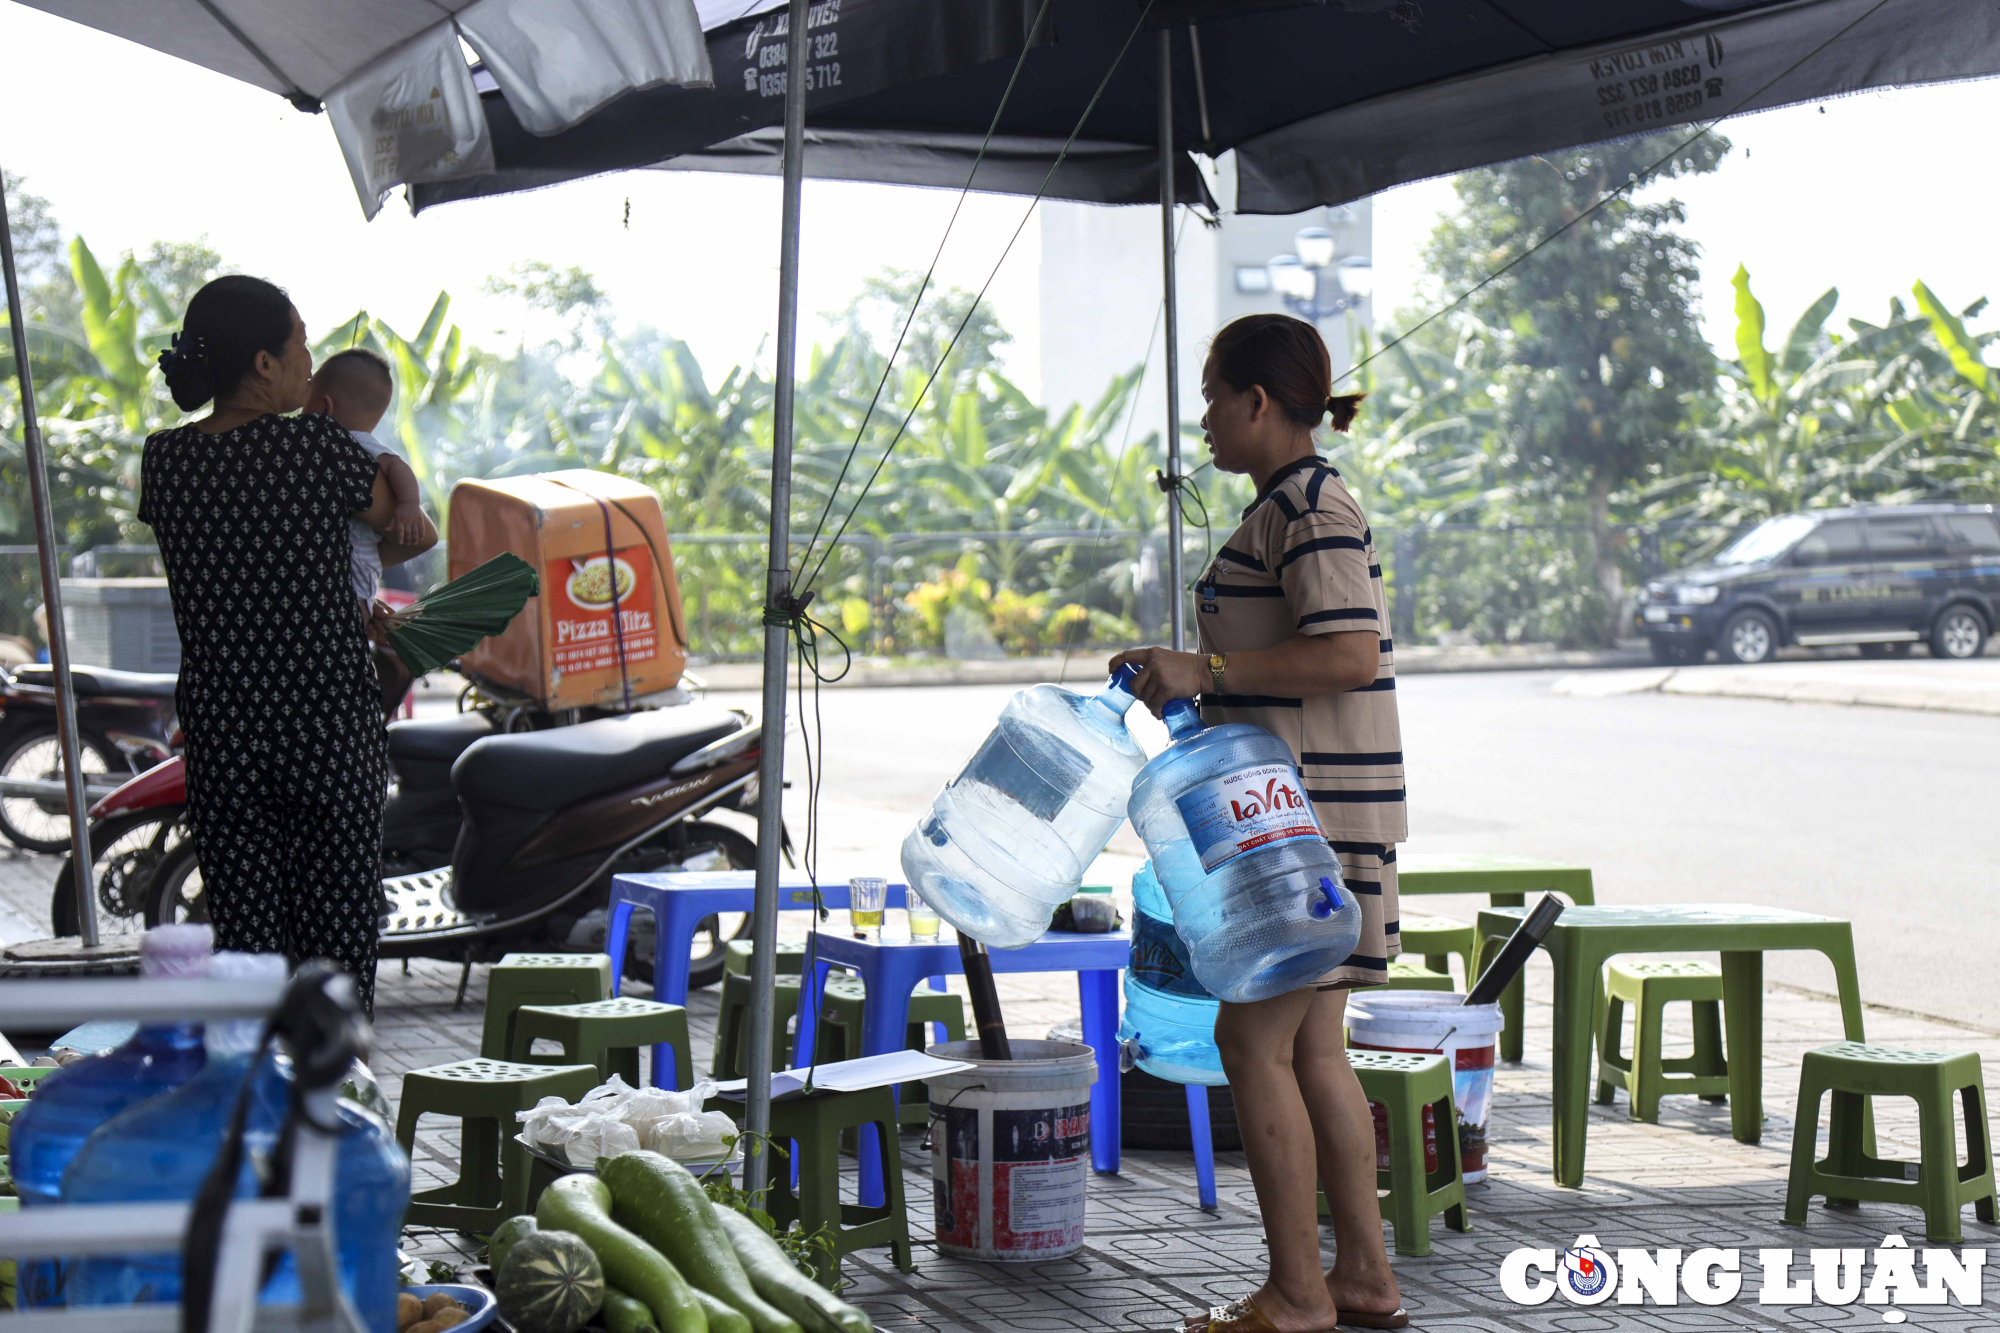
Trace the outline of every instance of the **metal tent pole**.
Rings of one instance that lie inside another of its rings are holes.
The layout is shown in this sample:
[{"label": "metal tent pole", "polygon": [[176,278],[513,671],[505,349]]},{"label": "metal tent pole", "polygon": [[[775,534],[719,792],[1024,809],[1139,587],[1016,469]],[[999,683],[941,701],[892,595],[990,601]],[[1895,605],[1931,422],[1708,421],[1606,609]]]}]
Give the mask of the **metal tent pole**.
[{"label": "metal tent pole", "polygon": [[[792,576],[789,566],[790,515],[805,97],[808,0],[790,0],[788,13],[779,301],[774,386],[769,553],[764,633],[762,727],[749,1018],[746,1129],[761,1136],[769,1133],[779,867],[781,853],[785,699],[788,671]],[[766,1188],[770,1157],[760,1150],[745,1158],[745,1189],[754,1195]]]},{"label": "metal tent pole", "polygon": [[[1164,347],[1166,403],[1166,451],[1168,476],[1178,485],[1182,467],[1178,401],[1178,364],[1179,360],[1175,238],[1175,161],[1172,80],[1172,29],[1159,33],[1159,157],[1163,262]],[[1167,522],[1169,542],[1170,625],[1172,649],[1184,650],[1186,637],[1185,613],[1187,597],[1184,584],[1181,511],[1177,489],[1168,491]]]},{"label": "metal tent pole", "polygon": [[38,423],[27,344],[26,325],[4,192],[0,192],[0,268],[3,272],[22,416],[25,465],[36,527],[39,565],[43,585],[49,650],[57,708],[58,734],[71,827],[71,849],[79,891],[75,894],[82,944],[93,948],[99,942],[88,836],[88,803],[79,759],[80,749],[60,583],[57,542],[43,443]]}]

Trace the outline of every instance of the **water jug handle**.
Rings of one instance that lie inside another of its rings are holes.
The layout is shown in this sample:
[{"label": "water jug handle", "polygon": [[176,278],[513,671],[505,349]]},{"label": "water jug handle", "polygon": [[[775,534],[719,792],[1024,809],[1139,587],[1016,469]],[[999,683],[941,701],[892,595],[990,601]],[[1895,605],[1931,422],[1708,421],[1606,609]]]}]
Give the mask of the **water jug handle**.
[{"label": "water jug handle", "polygon": [[1139,668],[1128,663],[1117,668],[1110,677],[1109,688],[1116,689],[1130,693],[1132,684],[1139,672]]},{"label": "water jug handle", "polygon": [[1309,910],[1314,917],[1322,920],[1330,918],[1339,907],[1338,891],[1331,880],[1325,876],[1319,879],[1320,898],[1309,903]]}]

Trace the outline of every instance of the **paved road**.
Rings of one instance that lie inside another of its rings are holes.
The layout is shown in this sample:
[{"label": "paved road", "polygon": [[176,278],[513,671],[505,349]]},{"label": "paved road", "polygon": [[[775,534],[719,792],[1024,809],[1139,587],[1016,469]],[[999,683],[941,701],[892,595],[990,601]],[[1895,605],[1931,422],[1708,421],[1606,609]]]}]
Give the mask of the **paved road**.
[{"label": "paved road", "polygon": [[[1836,914],[1856,922],[1864,993],[1872,1001],[2000,1029],[2000,991],[1985,985],[2000,938],[1994,907],[2000,719],[1871,708],[1645,694],[1599,699],[1555,696],[1552,673],[1407,677],[1400,685],[1412,799],[1412,850],[1509,852],[1579,860],[1595,868],[1601,900],[1630,902],[1750,900]],[[1012,686],[831,690],[822,695],[827,763],[821,810],[829,875],[894,867],[895,849],[914,818],[983,736]],[[1774,980],[1831,990],[1831,971],[1816,959],[1773,957],[1767,972]],[[792,741],[790,817],[797,832],[804,808],[800,742]],[[1097,874],[1127,873],[1138,847],[1127,829]]]}]

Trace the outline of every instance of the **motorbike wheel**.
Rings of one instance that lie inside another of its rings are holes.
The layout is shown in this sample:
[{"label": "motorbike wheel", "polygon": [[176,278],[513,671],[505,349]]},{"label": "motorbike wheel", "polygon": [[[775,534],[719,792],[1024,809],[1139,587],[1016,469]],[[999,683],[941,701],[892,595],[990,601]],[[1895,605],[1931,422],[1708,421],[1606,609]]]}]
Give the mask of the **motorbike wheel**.
[{"label": "motorbike wheel", "polygon": [[[93,860],[89,882],[96,887],[99,935],[105,938],[139,933],[145,929],[149,879],[169,852],[188,840],[180,806],[121,814],[95,823],[89,831]],[[55,882],[50,908],[52,930],[57,937],[75,937],[80,931],[73,858],[65,856]]]},{"label": "motorbike wheel", "polygon": [[[69,850],[70,826],[66,800],[48,800],[32,797],[0,797],[0,834],[25,850],[52,853]],[[59,740],[53,725],[17,736],[0,755],[0,776],[18,780],[62,780]],[[80,763],[85,775],[105,775],[126,770],[122,761],[116,765],[89,737],[80,737]]]},{"label": "motorbike wheel", "polygon": [[[637,873],[653,871],[751,869],[755,867],[756,845],[753,839],[724,824],[698,820],[672,826],[652,840],[630,851],[613,869],[613,873]],[[730,913],[703,919],[697,925],[691,949],[689,989],[716,985],[723,975],[729,940],[748,936],[752,924],[748,914]],[[624,976],[650,986],[655,978],[650,946],[641,945],[635,937],[627,952]]]},{"label": "motorbike wheel", "polygon": [[146,894],[145,921],[147,927],[181,923],[207,923],[210,919],[203,891],[201,871],[194,841],[190,838],[183,840],[165,854],[154,872]]},{"label": "motorbike wheel", "polygon": [[[751,915],[731,913],[705,918],[697,924],[690,960],[690,990],[719,984],[724,974],[729,940],[749,937],[752,926]],[[679,829],[677,859],[682,863],[704,853],[718,853],[727,858],[727,865],[708,865],[707,869],[755,870],[757,851],[755,840],[723,824],[706,821],[694,821]]]}]

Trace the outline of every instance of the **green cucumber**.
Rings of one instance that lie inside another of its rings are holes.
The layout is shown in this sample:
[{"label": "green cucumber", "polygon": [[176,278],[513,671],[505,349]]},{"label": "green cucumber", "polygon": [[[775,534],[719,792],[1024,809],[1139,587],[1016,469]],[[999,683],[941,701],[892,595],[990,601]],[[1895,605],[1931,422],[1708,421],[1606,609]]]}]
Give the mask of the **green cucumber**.
[{"label": "green cucumber", "polygon": [[749,1333],[803,1333],[799,1322],[761,1298],[716,1218],[716,1210],[700,1185],[680,1163],[653,1151],[622,1153],[598,1163],[598,1175],[611,1190],[614,1218],[664,1254],[696,1289],[720,1299],[749,1318]]},{"label": "green cucumber", "polygon": [[722,1298],[697,1287],[694,1293],[709,1320],[709,1333],[752,1333],[752,1323],[748,1317]]},{"label": "green cucumber", "polygon": [[608,1284],[604,1291],[602,1317],[607,1333],[659,1333],[657,1323],[650,1309],[644,1303]]},{"label": "green cucumber", "polygon": [[535,1214],[542,1227],[566,1230],[581,1236],[599,1258],[606,1279],[650,1308],[662,1333],[708,1333],[708,1321],[690,1286],[673,1265],[643,1240],[611,1219],[612,1198],[609,1188],[593,1174],[573,1174],[559,1178],[544,1190]]},{"label": "green cucumber", "polygon": [[523,1214],[507,1219],[494,1230],[488,1242],[488,1267],[496,1277],[504,1264],[508,1251],[522,1239],[537,1232],[539,1224],[532,1215]]},{"label": "green cucumber", "polygon": [[873,1333],[872,1321],[866,1313],[842,1301],[805,1276],[773,1238],[748,1217],[729,1208],[716,1208],[713,1212],[759,1295],[797,1320],[808,1333]]}]

